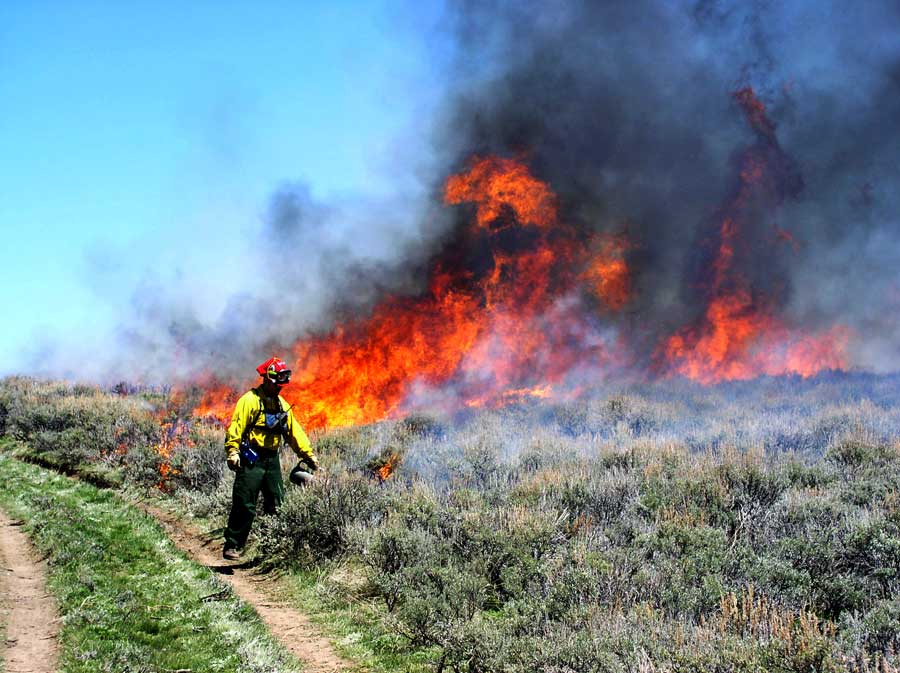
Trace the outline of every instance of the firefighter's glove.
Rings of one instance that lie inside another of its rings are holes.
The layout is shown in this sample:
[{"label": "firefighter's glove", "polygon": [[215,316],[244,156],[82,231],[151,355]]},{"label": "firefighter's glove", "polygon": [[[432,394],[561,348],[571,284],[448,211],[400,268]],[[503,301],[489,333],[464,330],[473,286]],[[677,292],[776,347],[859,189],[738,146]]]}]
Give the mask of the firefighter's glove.
[{"label": "firefighter's glove", "polygon": [[314,479],[309,468],[301,460],[291,471],[289,477],[290,482],[298,486],[303,487],[311,483]]},{"label": "firefighter's glove", "polygon": [[241,465],[240,456],[238,453],[228,454],[227,460],[227,464],[229,469],[235,472],[239,470]]}]

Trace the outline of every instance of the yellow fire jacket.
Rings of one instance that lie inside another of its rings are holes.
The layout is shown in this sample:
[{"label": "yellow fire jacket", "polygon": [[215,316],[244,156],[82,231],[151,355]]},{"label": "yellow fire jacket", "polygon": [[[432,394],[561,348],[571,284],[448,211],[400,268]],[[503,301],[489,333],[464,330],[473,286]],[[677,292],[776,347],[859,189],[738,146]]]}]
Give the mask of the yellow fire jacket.
[{"label": "yellow fire jacket", "polygon": [[248,439],[260,447],[272,450],[278,450],[282,442],[281,431],[266,428],[266,411],[273,413],[287,410],[286,429],[285,438],[299,459],[310,461],[317,466],[318,462],[307,436],[288,408],[286,401],[279,395],[277,399],[264,397],[261,391],[258,387],[249,391],[242,396],[236,404],[230,424],[226,433],[225,447],[228,458],[239,455],[241,438],[248,427]]}]

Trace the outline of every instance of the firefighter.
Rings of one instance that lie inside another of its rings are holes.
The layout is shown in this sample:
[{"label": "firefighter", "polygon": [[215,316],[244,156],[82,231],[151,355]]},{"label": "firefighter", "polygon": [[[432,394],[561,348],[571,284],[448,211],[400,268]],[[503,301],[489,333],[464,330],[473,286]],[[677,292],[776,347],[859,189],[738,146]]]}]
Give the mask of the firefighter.
[{"label": "firefighter", "polygon": [[233,487],[232,504],[225,535],[223,558],[230,560],[239,560],[255,517],[258,496],[262,491],[265,514],[273,514],[283,500],[284,492],[279,453],[284,439],[301,460],[290,476],[293,483],[306,484],[312,480],[312,474],[319,466],[307,436],[292,414],[291,409],[279,394],[283,386],[289,382],[291,373],[285,362],[275,356],[257,366],[257,371],[262,378],[261,384],[244,394],[237,402],[226,436],[225,444],[228,467],[236,473]]}]

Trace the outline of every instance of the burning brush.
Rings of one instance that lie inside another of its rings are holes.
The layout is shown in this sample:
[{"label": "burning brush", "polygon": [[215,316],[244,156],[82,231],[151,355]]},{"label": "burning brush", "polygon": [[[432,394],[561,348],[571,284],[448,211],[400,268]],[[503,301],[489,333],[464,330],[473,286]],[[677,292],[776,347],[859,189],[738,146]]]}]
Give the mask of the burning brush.
[{"label": "burning brush", "polygon": [[[845,369],[849,330],[839,325],[817,333],[788,324],[782,317],[782,279],[753,276],[765,260],[758,259],[760,232],[771,232],[774,213],[804,188],[797,164],[779,144],[775,124],[751,88],[732,94],[755,138],[737,155],[733,188],[704,229],[705,239],[697,244],[703,258],[691,283],[695,310],[656,334],[659,324],[644,325],[619,318],[638,304],[641,286],[638,251],[650,243],[568,222],[558,195],[520,159],[474,155],[462,171],[447,178],[443,197],[446,206],[455,208],[459,224],[445,248],[434,257],[427,276],[427,289],[417,296],[389,296],[376,305],[369,316],[340,323],[331,332],[297,340],[289,349],[298,371],[283,393],[308,431],[369,423],[405,415],[423,398],[449,414],[467,408],[496,407],[537,398],[568,399],[584,388],[585,381],[597,382],[621,372],[640,370],[648,377],[682,376],[704,384],[769,375],[811,376],[824,369]],[[227,420],[234,391],[220,385],[209,389],[196,410]],[[399,453],[373,459],[369,468],[383,481],[396,469]],[[777,227],[771,243],[794,246],[790,232]]]},{"label": "burning brush", "polygon": [[380,483],[383,483],[395,473],[402,461],[402,454],[396,451],[388,450],[369,460],[366,467],[369,472],[373,477],[378,479]]}]

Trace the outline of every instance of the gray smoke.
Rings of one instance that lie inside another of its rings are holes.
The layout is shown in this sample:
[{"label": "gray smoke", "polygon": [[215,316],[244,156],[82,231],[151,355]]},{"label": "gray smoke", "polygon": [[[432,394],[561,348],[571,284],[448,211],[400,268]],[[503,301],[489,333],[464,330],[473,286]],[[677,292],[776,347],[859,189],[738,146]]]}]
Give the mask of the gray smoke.
[{"label": "gray smoke", "polygon": [[[364,318],[381,297],[422,291],[429,262],[452,236],[454,212],[440,206],[440,184],[476,153],[524,158],[535,175],[548,182],[560,197],[561,217],[585,232],[625,232],[636,245],[628,253],[636,297],[622,316],[598,318],[598,334],[618,325],[636,350],[648,357],[661,337],[694,320],[704,310],[703,276],[723,205],[734,195],[742,152],[761,142],[732,93],[751,86],[777,129],[767,151],[783,169],[778,196],[746,210],[739,265],[754,287],[775,297],[785,323],[814,330],[841,323],[853,328],[854,365],[864,370],[895,371],[900,367],[900,206],[897,186],[900,169],[900,4],[887,0],[858,2],[749,2],[641,0],[626,2],[470,1],[454,4],[442,24],[455,48],[445,83],[446,99],[436,119],[418,192],[391,200],[318,203],[303,185],[287,184],[273,193],[260,227],[247,237],[245,258],[233,261],[242,289],[219,301],[225,309],[210,319],[190,290],[163,273],[144,283],[135,293],[118,337],[132,369],[123,374],[151,382],[213,371],[226,380],[242,380],[260,358],[343,321]],[[787,245],[777,232],[790,232],[796,243]]]},{"label": "gray smoke", "polygon": [[[451,21],[461,43],[452,99],[440,127],[439,146],[453,167],[475,152],[525,156],[536,174],[549,182],[562,199],[563,217],[588,231],[627,231],[638,246],[628,259],[636,273],[637,298],[627,315],[631,340],[638,348],[651,349],[661,336],[691,321],[703,308],[702,278],[718,222],[718,210],[734,193],[741,152],[759,142],[732,95],[738,89],[752,86],[776,126],[778,163],[792,175],[778,175],[782,197],[745,215],[740,264],[754,289],[776,296],[786,323],[814,330],[841,322],[853,328],[854,365],[867,370],[895,371],[900,363],[898,194],[895,189],[900,170],[900,7],[895,2],[672,2],[641,0],[634,2],[463,2]],[[778,230],[790,232],[796,244],[779,241]]]},{"label": "gray smoke", "polygon": [[130,316],[120,329],[119,341],[128,355],[128,369],[116,373],[149,382],[198,379],[211,373],[226,382],[245,381],[258,362],[272,354],[289,355],[288,347],[299,339],[327,331],[336,321],[363,320],[382,296],[420,292],[424,276],[410,261],[427,257],[427,243],[436,235],[420,224],[425,220],[437,228],[443,226],[440,214],[426,215],[422,201],[411,197],[380,200],[347,200],[331,203],[316,202],[304,184],[285,184],[273,194],[259,226],[246,241],[244,257],[231,260],[232,273],[240,279],[241,289],[225,298],[224,308],[214,321],[200,317],[206,297],[197,297],[170,278],[156,278],[133,294]]}]

